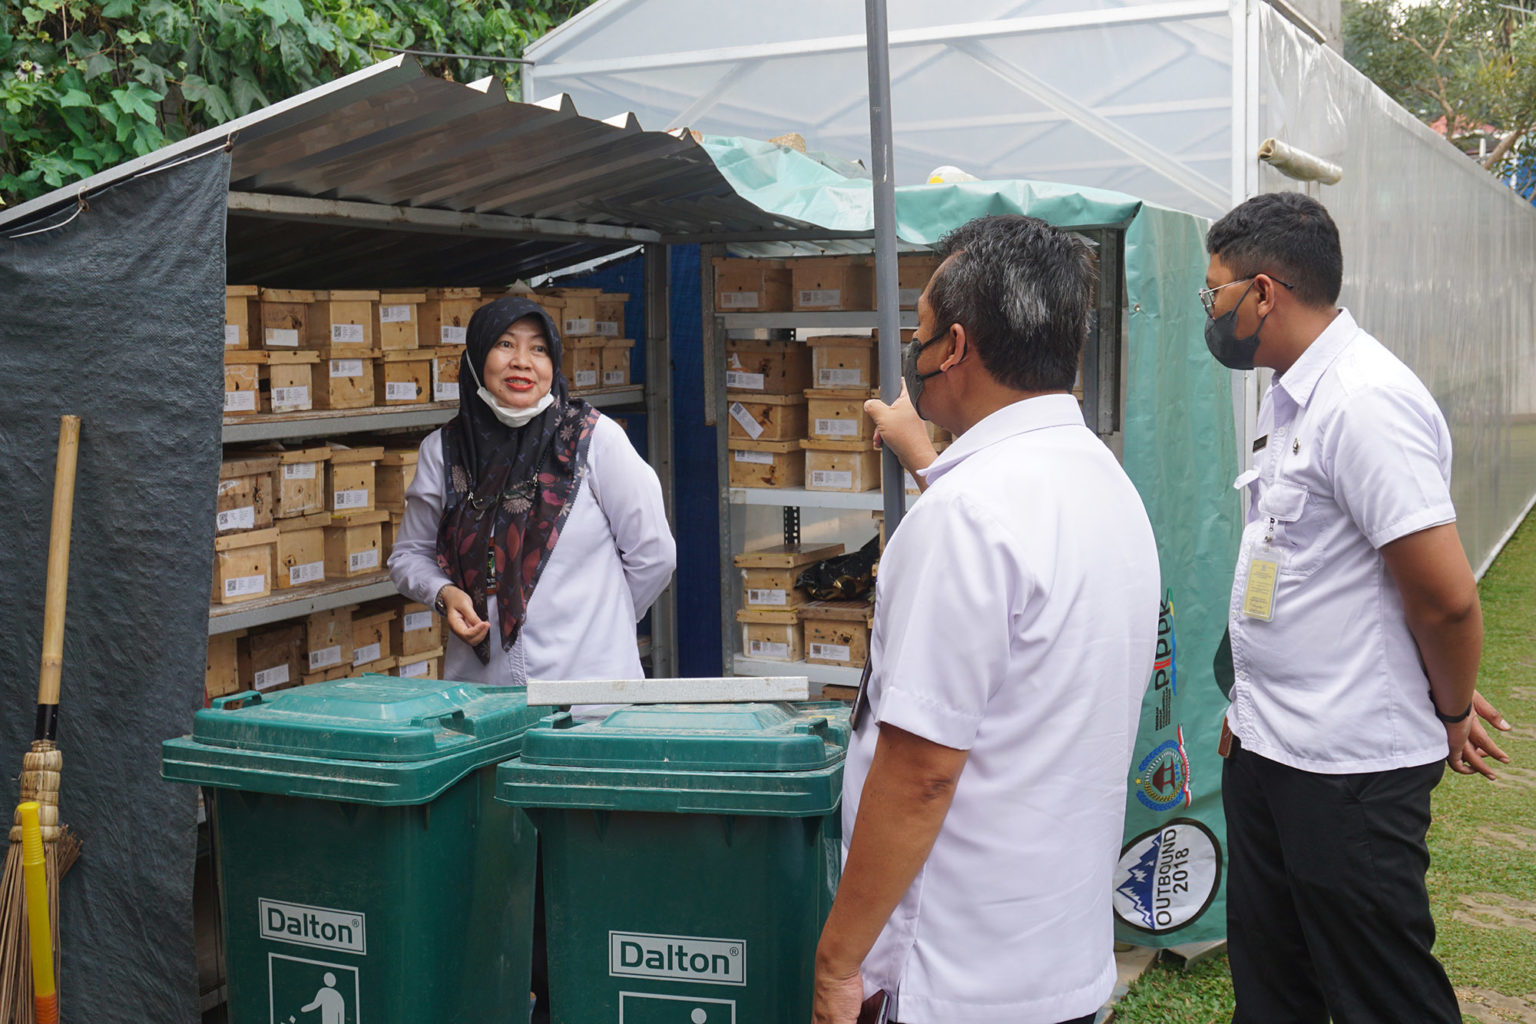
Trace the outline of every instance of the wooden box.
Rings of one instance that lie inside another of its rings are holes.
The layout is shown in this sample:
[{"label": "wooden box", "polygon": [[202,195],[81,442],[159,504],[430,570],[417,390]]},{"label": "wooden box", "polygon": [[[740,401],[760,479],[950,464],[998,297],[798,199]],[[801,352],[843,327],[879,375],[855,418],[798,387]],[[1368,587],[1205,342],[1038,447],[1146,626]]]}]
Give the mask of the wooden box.
[{"label": "wooden box", "polygon": [[728,443],[730,454],[728,473],[729,487],[756,487],[791,488],[803,486],[805,478],[805,458],[800,454],[797,441],[753,441],[730,439]]},{"label": "wooden box", "polygon": [[633,339],[615,338],[607,338],[601,350],[601,387],[626,387],[630,382],[631,352],[634,345]]},{"label": "wooden box", "polygon": [[397,619],[397,608],[391,607],[381,609],[371,605],[359,609],[353,618],[353,655],[352,664],[354,668],[370,664],[392,656],[391,641],[392,636],[391,623]]},{"label": "wooden box", "polygon": [[390,556],[391,555],[403,521],[403,514],[395,513],[390,513],[390,518],[381,525],[381,557],[386,567]]},{"label": "wooden box", "polygon": [[385,657],[368,663],[360,664],[354,664],[351,669],[342,675],[347,678],[354,678],[364,675],[394,675],[397,664],[397,659],[393,657]]},{"label": "wooden box", "polygon": [[350,605],[312,613],[304,618],[304,636],[305,668],[308,673],[320,672],[340,667],[344,670],[352,664],[352,614],[357,606]]},{"label": "wooden box", "polygon": [[300,678],[299,685],[307,686],[322,682],[351,677],[352,669],[349,665],[329,669],[321,672],[307,673]]},{"label": "wooden box", "polygon": [[273,521],[274,491],[274,474],[278,465],[278,458],[261,455],[234,455],[221,463],[216,503],[217,533],[221,535],[270,527]]},{"label": "wooden box", "polygon": [[374,510],[375,504],[376,463],[385,455],[383,446],[368,446],[351,448],[333,443],[330,447],[330,457],[327,463],[327,482],[326,497],[328,510],[337,513]]},{"label": "wooden box", "polygon": [[344,579],[375,574],[384,568],[381,525],[390,518],[386,511],[365,511],[337,513],[325,528],[325,572],[328,579]]},{"label": "wooden box", "polygon": [[374,365],[376,361],[375,350],[359,348],[354,350],[344,346],[340,348],[329,348],[321,351],[322,362],[318,366],[311,399],[314,409],[332,410],[366,408],[373,405],[375,394]]},{"label": "wooden box", "polygon": [[798,609],[791,608],[779,610],[759,609],[744,609],[737,612],[737,620],[743,625],[743,651],[749,658],[779,661],[800,661],[802,656],[802,643]]},{"label": "wooden box", "polygon": [[713,262],[715,281],[715,312],[751,312],[788,311],[791,305],[792,273],[785,260],[730,258],[715,258]]},{"label": "wooden box", "polygon": [[308,312],[306,347],[322,350],[331,349],[373,350],[376,346],[374,340],[375,308],[381,293],[370,290],[334,290],[317,292]]},{"label": "wooden box", "polygon": [[525,294],[521,297],[530,299],[542,308],[561,332],[563,338],[564,333],[563,326],[564,314],[567,304],[566,300],[558,295],[543,293]]},{"label": "wooden box", "polygon": [[264,353],[247,350],[230,349],[225,351],[224,370],[224,399],[223,412],[226,417],[252,415],[260,411],[260,385],[262,357]]},{"label": "wooden box", "polygon": [[240,684],[245,689],[267,691],[297,685],[306,668],[305,645],[305,626],[303,622],[286,622],[250,631],[242,644],[240,656]]},{"label": "wooden box", "polygon": [[331,519],[330,513],[322,511],[317,513],[279,520],[275,572],[275,586],[279,591],[325,581],[325,530]]},{"label": "wooden box", "polygon": [[728,437],[749,440],[798,440],[806,437],[807,417],[807,403],[803,395],[754,395],[750,393],[727,393],[730,420]]},{"label": "wooden box", "polygon": [[421,343],[434,346],[463,345],[467,344],[467,326],[475,311],[479,308],[480,288],[434,288],[425,290],[425,300],[419,309],[422,332]]},{"label": "wooden box", "polygon": [[786,546],[782,544],[736,555],[733,561],[742,574],[744,606],[748,608],[779,608],[796,607],[807,603],[809,599],[805,592],[795,588],[795,579],[805,567],[823,559],[843,554],[843,544]]},{"label": "wooden box", "polygon": [[811,385],[810,350],[801,342],[751,339],[728,339],[726,345],[727,358],[726,385],[728,390],[768,394],[799,395]]},{"label": "wooden box", "polygon": [[420,310],[426,299],[425,291],[407,291],[403,292],[381,292],[378,297],[374,327],[377,347],[384,350],[416,349],[420,344]]},{"label": "wooden box", "polygon": [[820,601],[808,604],[800,610],[803,633],[803,648],[807,663],[834,665],[862,668],[867,660],[873,617],[872,603],[862,601]]},{"label": "wooden box", "polygon": [[601,377],[604,339],[594,336],[582,337],[566,337],[562,339],[562,358],[561,369],[571,390],[585,390],[598,387]]},{"label": "wooden box", "polygon": [[414,477],[418,458],[418,448],[403,449],[386,449],[378,461],[375,471],[375,484],[374,507],[389,512],[393,515],[403,515],[405,508],[406,492]]},{"label": "wooden box", "polygon": [[434,611],[424,604],[408,601],[400,608],[400,614],[392,625],[392,650],[402,657],[426,654],[442,646],[443,638],[441,623]]},{"label": "wooden box", "polygon": [[260,288],[261,343],[263,349],[298,349],[308,336],[308,319],[309,305],[317,297],[314,291],[302,290]]},{"label": "wooden box", "polygon": [[625,307],[629,297],[626,293],[605,293],[599,295],[595,301],[595,315],[594,334],[607,338],[618,338],[624,334],[626,325],[625,314]]},{"label": "wooden box", "polygon": [[937,257],[934,253],[903,253],[898,256],[898,287],[899,308],[904,309],[915,309],[918,300],[939,264]]},{"label": "wooden box", "polygon": [[432,381],[435,360],[430,353],[418,349],[380,351],[374,363],[375,404],[386,406],[412,405],[425,404],[432,401]]},{"label": "wooden box", "polygon": [[791,261],[793,297],[793,309],[797,311],[828,311],[869,310],[874,308],[874,268],[872,258],[864,255],[835,256],[802,258]]},{"label": "wooden box", "polygon": [[255,286],[240,286],[228,285],[226,289],[226,316],[224,330],[224,344],[226,349],[248,349],[252,347],[253,333],[259,330],[261,322],[259,288]]},{"label": "wooden box", "polygon": [[878,488],[880,484],[881,454],[873,449],[869,441],[808,441],[801,441],[801,447],[805,449],[805,485],[807,490],[861,492]]},{"label": "wooden box", "polygon": [[443,654],[443,647],[439,647],[409,655],[401,655],[397,657],[395,675],[404,678],[417,678],[440,679]]},{"label": "wooden box", "polygon": [[572,337],[597,336],[597,299],[603,294],[600,289],[580,288],[559,288],[549,290],[548,294],[563,300],[564,306],[561,318],[555,321],[561,325],[562,340],[568,345]]},{"label": "wooden box", "polygon": [[836,389],[820,390],[812,389],[805,392],[807,407],[808,438],[820,441],[872,441],[875,430],[873,420],[864,412],[864,403],[878,392],[862,389]]},{"label": "wooden box", "polygon": [[816,336],[807,339],[806,344],[811,347],[812,363],[812,387],[819,389],[869,389],[879,387],[878,355],[874,337],[844,336]]},{"label": "wooden box", "polygon": [[269,527],[220,537],[215,539],[215,572],[213,593],[214,603],[227,604],[268,596],[272,588],[273,563],[278,532],[276,528]]},{"label": "wooden box", "polygon": [[319,362],[319,353],[307,350],[289,352],[273,351],[261,353],[265,358],[261,371],[261,407],[264,412],[282,413],[307,411],[313,408],[315,370]]},{"label": "wooden box", "polygon": [[316,446],[279,452],[276,456],[278,467],[274,474],[275,488],[274,517],[280,519],[313,514],[327,510],[325,464],[331,456],[330,447]]},{"label": "wooden box", "polygon": [[458,381],[464,350],[457,348],[435,348],[430,350],[433,354],[433,386],[432,401],[437,402],[459,402],[459,386]]},{"label": "wooden box", "polygon": [[205,669],[205,696],[208,700],[236,692],[240,689],[238,648],[245,631],[238,631],[209,636]]}]

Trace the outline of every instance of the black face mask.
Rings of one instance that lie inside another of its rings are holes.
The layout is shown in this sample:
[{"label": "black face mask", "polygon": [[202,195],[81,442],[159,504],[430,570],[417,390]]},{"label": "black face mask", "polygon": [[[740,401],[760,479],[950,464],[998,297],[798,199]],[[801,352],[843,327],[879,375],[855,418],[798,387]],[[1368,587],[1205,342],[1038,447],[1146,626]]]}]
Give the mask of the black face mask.
[{"label": "black face mask", "polygon": [[1253,334],[1239,339],[1235,334],[1237,313],[1248,293],[1256,282],[1251,282],[1232,309],[1218,317],[1208,319],[1204,329],[1205,341],[1212,355],[1226,367],[1236,370],[1254,370],[1254,359],[1259,343],[1259,333],[1268,314],[1262,317]]},{"label": "black face mask", "polygon": [[944,372],[942,368],[928,373],[918,373],[916,368],[918,359],[922,351],[943,339],[944,334],[940,333],[929,339],[921,341],[914,336],[905,346],[902,356],[902,376],[907,388],[908,396],[916,413],[922,418],[919,404],[925,381]]}]

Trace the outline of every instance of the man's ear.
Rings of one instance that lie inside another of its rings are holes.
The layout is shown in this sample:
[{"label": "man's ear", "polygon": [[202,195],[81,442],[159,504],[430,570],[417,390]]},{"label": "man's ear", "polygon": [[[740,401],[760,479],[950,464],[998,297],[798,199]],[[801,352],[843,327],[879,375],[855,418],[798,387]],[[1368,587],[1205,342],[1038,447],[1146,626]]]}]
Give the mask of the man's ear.
[{"label": "man's ear", "polygon": [[1255,285],[1257,293],[1255,311],[1261,317],[1267,316],[1275,307],[1275,300],[1280,288],[1268,275],[1257,275],[1255,279]]},{"label": "man's ear", "polygon": [[949,338],[950,344],[949,351],[938,369],[945,371],[960,363],[968,353],[969,342],[963,325],[957,322],[951,325]]}]

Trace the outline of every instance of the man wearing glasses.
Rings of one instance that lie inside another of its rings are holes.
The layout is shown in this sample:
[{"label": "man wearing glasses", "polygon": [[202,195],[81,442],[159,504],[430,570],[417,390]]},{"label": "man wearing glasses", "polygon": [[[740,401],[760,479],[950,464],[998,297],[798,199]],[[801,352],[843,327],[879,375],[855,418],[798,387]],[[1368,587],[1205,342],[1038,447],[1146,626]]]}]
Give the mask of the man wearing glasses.
[{"label": "man wearing glasses", "polygon": [[1206,340],[1213,357],[1232,369],[1272,368],[1276,376],[1261,405],[1249,469],[1236,478],[1248,508],[1228,612],[1234,682],[1222,737],[1224,801],[1228,824],[1228,920],[1230,959],[1237,1000],[1234,1022],[1460,1022],[1456,996],[1432,950],[1435,934],[1425,884],[1431,792],[1448,762],[1456,773],[1490,772],[1483,757],[1506,759],[1471,715],[1483,631],[1476,583],[1458,537],[1450,494],[1451,440],[1445,419],[1427,389],[1408,368],[1337,306],[1343,262],[1337,229],[1323,205],[1302,194],[1279,193],[1253,197],[1213,225],[1207,237]]}]

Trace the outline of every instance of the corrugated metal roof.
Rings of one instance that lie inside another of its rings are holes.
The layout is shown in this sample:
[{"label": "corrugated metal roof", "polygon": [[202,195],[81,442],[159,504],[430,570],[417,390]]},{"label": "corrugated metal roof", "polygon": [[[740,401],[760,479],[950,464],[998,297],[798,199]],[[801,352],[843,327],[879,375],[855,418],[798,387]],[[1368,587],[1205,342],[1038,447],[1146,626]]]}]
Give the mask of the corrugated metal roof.
[{"label": "corrugated metal roof", "polygon": [[648,241],[800,232],[814,226],[771,215],[737,194],[689,132],[646,132],[628,114],[602,122],[581,116],[565,96],[538,104],[511,102],[498,82],[454,83],[426,75],[413,58],[402,55],[1,213],[0,234],[34,225],[121,181],[232,141],[228,251],[231,282],[317,287],[498,283]]}]

